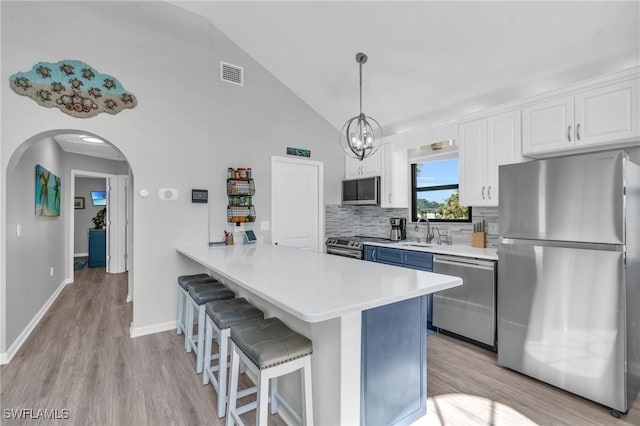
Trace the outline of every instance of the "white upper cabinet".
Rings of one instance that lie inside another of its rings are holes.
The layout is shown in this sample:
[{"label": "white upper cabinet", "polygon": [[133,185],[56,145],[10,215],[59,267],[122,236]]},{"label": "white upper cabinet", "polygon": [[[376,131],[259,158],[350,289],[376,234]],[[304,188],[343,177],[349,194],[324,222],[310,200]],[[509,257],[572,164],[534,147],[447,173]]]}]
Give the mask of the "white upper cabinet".
[{"label": "white upper cabinet", "polygon": [[408,208],[409,204],[409,179],[410,169],[408,161],[408,153],[406,149],[395,151],[392,143],[381,146],[381,179],[380,202],[382,208]]},{"label": "white upper cabinet", "polygon": [[370,176],[377,176],[381,175],[381,153],[382,147],[376,153],[369,157],[368,157],[361,161],[345,154],[345,179],[352,179]]},{"label": "white upper cabinet", "polygon": [[461,205],[472,206],[487,205],[486,193],[487,165],[487,119],[481,119],[459,125],[459,196]]},{"label": "white upper cabinet", "polygon": [[520,109],[464,123],[459,126],[459,187],[460,201],[461,205],[478,206],[498,206],[498,198],[499,166],[522,161],[520,149],[521,141],[521,124]]},{"label": "white upper cabinet", "polygon": [[638,80],[636,79],[580,93],[575,96],[575,146],[589,146],[602,144],[612,141],[626,140],[640,137],[638,102]]},{"label": "white upper cabinet", "polygon": [[638,78],[593,89],[576,92],[574,96],[567,96],[546,101],[523,108],[522,126],[523,130],[522,151],[523,155],[535,156],[542,154],[574,150],[598,146],[607,146],[631,141],[640,137],[638,99]]},{"label": "white upper cabinet", "polygon": [[566,149],[571,146],[572,140],[572,129],[574,121],[574,101],[572,96],[570,96],[539,103],[522,110],[523,145],[522,150],[524,155],[540,152],[552,152]]}]

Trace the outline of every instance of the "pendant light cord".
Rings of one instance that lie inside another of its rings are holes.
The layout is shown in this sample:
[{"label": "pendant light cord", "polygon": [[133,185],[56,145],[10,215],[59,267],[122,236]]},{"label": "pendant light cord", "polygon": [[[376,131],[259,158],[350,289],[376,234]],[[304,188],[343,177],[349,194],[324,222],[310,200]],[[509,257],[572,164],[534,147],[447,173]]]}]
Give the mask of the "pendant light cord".
[{"label": "pendant light cord", "polygon": [[359,93],[360,111],[360,115],[362,115],[362,62],[360,62],[359,65]]}]

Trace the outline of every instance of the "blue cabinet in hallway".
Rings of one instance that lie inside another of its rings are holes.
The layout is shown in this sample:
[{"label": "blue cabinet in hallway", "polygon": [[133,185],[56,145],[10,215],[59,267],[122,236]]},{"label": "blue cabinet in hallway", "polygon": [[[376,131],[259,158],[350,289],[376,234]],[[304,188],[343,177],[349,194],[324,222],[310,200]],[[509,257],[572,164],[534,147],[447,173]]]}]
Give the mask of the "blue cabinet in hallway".
[{"label": "blue cabinet in hallway", "polygon": [[106,267],[106,230],[100,229],[89,229],[89,241],[88,245],[89,257],[88,267]]}]

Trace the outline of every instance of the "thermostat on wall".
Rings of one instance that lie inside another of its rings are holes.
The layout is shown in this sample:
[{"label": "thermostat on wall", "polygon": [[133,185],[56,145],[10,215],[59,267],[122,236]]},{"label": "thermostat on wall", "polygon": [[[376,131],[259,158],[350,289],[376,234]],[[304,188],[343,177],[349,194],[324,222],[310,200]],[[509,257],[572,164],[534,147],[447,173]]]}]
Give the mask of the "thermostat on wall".
[{"label": "thermostat on wall", "polygon": [[208,190],[202,189],[192,189],[192,203],[207,203],[208,201]]}]

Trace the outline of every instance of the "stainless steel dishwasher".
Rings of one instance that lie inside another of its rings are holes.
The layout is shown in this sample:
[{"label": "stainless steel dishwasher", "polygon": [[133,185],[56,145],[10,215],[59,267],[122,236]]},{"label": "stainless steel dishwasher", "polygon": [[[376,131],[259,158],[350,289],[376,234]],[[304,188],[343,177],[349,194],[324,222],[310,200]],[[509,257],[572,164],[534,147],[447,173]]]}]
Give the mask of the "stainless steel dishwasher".
[{"label": "stainless steel dishwasher", "polygon": [[460,277],[464,285],[434,293],[433,298],[433,325],[438,328],[481,343],[495,349],[496,340],[496,262],[455,256],[441,255],[434,255],[433,264],[433,272]]}]

